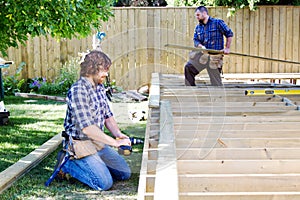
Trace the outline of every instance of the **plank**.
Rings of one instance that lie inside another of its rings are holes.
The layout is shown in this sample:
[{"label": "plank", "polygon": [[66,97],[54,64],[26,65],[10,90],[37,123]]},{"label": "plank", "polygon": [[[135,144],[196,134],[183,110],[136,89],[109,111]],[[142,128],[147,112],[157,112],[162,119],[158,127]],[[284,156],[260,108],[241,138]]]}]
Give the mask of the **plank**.
[{"label": "plank", "polygon": [[200,123],[184,125],[185,124],[174,124],[176,131],[195,130],[200,128],[201,126],[201,130],[198,131],[202,131],[219,129],[223,131],[226,130],[238,130],[243,131],[248,130],[246,131],[255,130],[269,130],[284,131],[288,132],[290,130],[296,130],[300,128],[300,123],[298,122],[285,122],[279,123],[281,122],[273,123],[266,123],[268,122],[262,123],[239,123],[241,124],[236,123],[232,124],[233,123],[222,123],[224,122],[211,123],[203,122],[205,123],[198,122]]},{"label": "plank", "polygon": [[179,192],[200,192],[198,191],[206,192],[299,192],[300,184],[300,174],[285,174],[281,175],[265,174],[250,174],[246,175],[232,174],[225,175],[219,174],[213,175],[215,174],[203,175],[199,174],[196,178],[195,175],[179,175]]},{"label": "plank", "polygon": [[298,138],[246,138],[248,137],[240,138],[212,138],[200,137],[196,137],[194,138],[181,138],[176,140],[176,147],[181,148],[204,148],[211,147],[211,144],[213,144],[215,149],[216,148],[258,148],[262,147],[271,148],[295,148],[299,147],[300,143],[300,139]]},{"label": "plank", "polygon": [[246,138],[250,139],[257,138],[299,138],[300,136],[299,130],[297,127],[297,129],[286,131],[271,129],[273,130],[259,130],[261,129],[253,130],[218,130],[211,129],[205,130],[175,130],[177,140],[179,138],[196,138],[200,137],[211,138],[223,138],[221,139],[228,138]]},{"label": "plank", "polygon": [[177,162],[178,172],[179,175],[190,174],[289,174],[294,173],[300,174],[300,160],[228,160],[224,161],[214,160],[180,160]]},{"label": "plank", "polygon": [[[279,35],[280,31],[279,24],[280,17],[279,12],[279,7],[272,7],[273,11],[273,33],[271,39],[272,37],[272,49],[271,54],[272,58],[279,59],[280,49],[281,51],[279,44],[279,40],[280,36]],[[272,65],[272,72],[278,72],[279,70],[278,65],[279,67],[278,63],[273,62]]]},{"label": "plank", "polygon": [[149,108],[155,108],[159,107],[160,97],[160,91],[159,74],[157,73],[153,73],[152,76],[150,89],[149,98]]},{"label": "plank", "polygon": [[264,102],[271,101],[280,101],[280,99],[275,98],[274,99],[272,95],[256,96],[249,96],[245,97],[241,96],[225,96],[219,95],[221,96],[204,95],[200,96],[201,95],[164,95],[160,97],[162,101],[162,99],[168,100],[176,102],[185,103],[189,102],[194,103],[199,101],[206,102],[225,102],[230,101],[230,102],[234,101],[241,102],[248,102],[250,101],[255,102],[260,101]]},{"label": "plank", "polygon": [[[293,20],[294,18],[293,25],[293,52],[293,60],[300,60],[300,49],[299,51],[300,41],[299,35],[300,29],[300,9],[294,9],[293,12]],[[292,72],[299,72],[299,67],[295,66],[293,66]],[[299,82],[296,84],[300,84]]]},{"label": "plank", "polygon": [[133,9],[129,9],[128,12],[128,28],[129,28],[127,36],[128,42],[128,66],[128,80],[132,80],[128,82],[128,88],[126,89],[137,89],[140,85],[138,84],[140,84],[138,79],[136,79],[136,65],[135,67],[136,59],[136,52],[135,54],[136,44],[137,38],[136,37],[137,31],[135,27],[135,22],[136,24],[135,17],[135,10]]},{"label": "plank", "polygon": [[[286,20],[290,21],[288,22],[290,23],[286,23],[286,33],[285,40],[286,38],[285,45],[286,45],[285,50],[285,59],[288,60],[292,60],[293,58],[293,28],[294,24],[290,22],[295,22],[296,24],[298,20],[296,19],[294,21],[293,17],[293,12],[294,8],[292,7],[286,7]],[[292,71],[292,67],[294,67],[290,64],[286,64],[286,68],[285,66],[286,72],[288,72]],[[299,25],[299,22],[298,23]]]},{"label": "plank", "polygon": [[174,140],[175,140],[173,130],[173,123],[172,118],[171,107],[170,102],[165,101],[161,101],[160,112],[160,135],[158,149],[158,155],[156,171],[155,188],[154,199],[164,199],[169,198],[173,200],[178,199],[178,188],[179,190],[177,179],[177,173],[176,152],[176,148]]},{"label": "plank", "polygon": [[[147,119],[147,121],[145,133],[144,147],[143,149],[140,173],[138,191],[138,195],[137,199],[141,200],[144,199],[145,193],[147,192],[147,188],[149,184],[149,181],[147,181],[148,167],[149,163],[148,156],[149,145],[150,131],[150,127],[151,123],[149,123],[149,119],[151,118],[152,113],[152,109],[151,110],[150,108],[148,112],[149,116]],[[154,161],[156,167],[156,160],[155,162]],[[154,180],[152,181],[154,182]],[[152,184],[154,185],[154,183]]]},{"label": "plank", "polygon": [[274,200],[272,199],[281,200],[298,200],[300,197],[300,193],[298,192],[209,192],[211,193],[205,192],[181,192],[183,193],[179,193],[180,197],[181,200],[200,200],[198,199],[205,200],[216,200],[214,199],[223,200]]},{"label": "plank", "polygon": [[238,160],[292,160],[290,159],[299,160],[300,158],[300,148],[221,148],[213,148],[213,146],[210,148],[177,148],[176,151],[177,159],[180,160]]},{"label": "plank", "polygon": [[50,154],[60,145],[62,141],[61,135],[60,133],[56,135],[39,147],[26,156],[22,158],[14,164],[9,167],[5,170],[0,173],[0,193],[1,193],[6,189],[8,188],[16,181],[33,168],[37,165],[45,158]]}]

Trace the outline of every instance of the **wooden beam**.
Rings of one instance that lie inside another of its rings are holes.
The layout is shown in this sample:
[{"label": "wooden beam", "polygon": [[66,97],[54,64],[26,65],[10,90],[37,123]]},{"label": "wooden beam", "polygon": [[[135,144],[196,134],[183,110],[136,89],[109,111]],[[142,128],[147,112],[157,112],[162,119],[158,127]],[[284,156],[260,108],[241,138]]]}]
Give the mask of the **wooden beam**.
[{"label": "wooden beam", "polygon": [[159,74],[157,73],[152,73],[151,86],[150,86],[149,103],[149,108],[155,108],[159,107],[160,95],[160,85]]},{"label": "wooden beam", "polygon": [[180,160],[280,160],[278,159],[285,160],[300,160],[300,148],[214,148],[213,143],[210,148],[176,148],[177,159]]},{"label": "wooden beam", "polygon": [[[149,171],[153,171],[154,167],[156,167],[156,161],[150,160],[149,159],[150,155],[149,154],[149,150],[151,150],[150,141],[151,134],[150,131],[151,123],[149,122],[154,112],[152,112],[158,108],[150,108],[148,112],[147,124],[145,134],[144,145],[142,159],[141,165],[139,182],[138,191],[138,198],[136,199],[143,200],[145,199],[145,194],[150,191],[148,189],[152,187],[152,193],[154,190],[154,184],[155,178],[153,178],[149,180]],[[148,166],[152,166],[151,170]]]},{"label": "wooden beam", "polygon": [[160,110],[161,115],[160,116],[160,134],[158,148],[158,157],[157,161],[156,174],[154,195],[154,199],[160,200],[161,199],[170,199],[174,200],[178,199],[178,181],[177,170],[175,138],[174,139],[173,123],[170,102],[166,101],[161,101]]},{"label": "wooden beam", "polygon": [[186,147],[193,148],[203,148],[212,147],[209,145],[214,144],[214,148],[295,148],[299,147],[300,142],[300,138],[245,138],[247,137],[241,138],[216,138],[196,137],[194,138],[180,138],[176,139],[176,147],[179,148],[188,148]]},{"label": "wooden beam", "polygon": [[179,191],[182,192],[245,192],[300,192],[300,174],[196,174],[192,174],[190,175],[179,175]]},{"label": "wooden beam", "polygon": [[0,173],[0,194],[6,189],[8,188],[16,181],[37,165],[45,158],[50,154],[61,144],[62,140],[61,134],[59,133],[46,142],[38,148],[36,149],[26,156],[22,158],[17,162]]},{"label": "wooden beam", "polygon": [[197,200],[201,199],[202,200],[217,200],[215,199],[222,200],[264,200],[268,199],[285,200],[296,200],[300,199],[300,192],[180,192],[179,194],[181,200]]},{"label": "wooden beam", "polygon": [[[220,138],[224,139],[225,138],[246,138],[250,139],[257,138],[300,138],[300,134],[299,129],[291,130],[287,131],[277,130],[262,130],[256,129],[258,130],[242,130],[244,131],[238,130],[183,130],[175,130],[175,134],[177,139],[184,138],[198,138],[202,137],[209,138],[216,138],[216,139]],[[201,127],[200,125],[199,128]]]},{"label": "wooden beam", "polygon": [[[173,116],[173,120],[174,124],[185,124],[185,125],[189,124],[193,124],[201,122],[204,123],[216,123],[214,122],[230,123],[234,124],[235,123],[253,123],[260,124],[258,123],[283,122],[300,122],[300,113],[294,111],[294,115],[289,115],[285,116],[279,115],[266,116],[262,115],[256,116],[245,116],[247,117],[241,116],[227,116],[225,119],[224,116],[189,116],[185,117],[179,116]],[[151,119],[154,120],[158,120],[155,118]]]},{"label": "wooden beam", "polygon": [[299,130],[300,123],[298,122],[285,122],[287,123],[282,122],[272,123],[273,122],[259,123],[246,123],[248,122],[242,123],[234,123],[216,122],[208,123],[210,122],[201,122],[199,121],[198,123],[185,125],[181,124],[174,124],[174,128],[178,131],[193,130],[202,129],[198,131],[213,130],[217,131],[232,130],[238,130],[242,131],[247,130],[247,131],[254,130],[275,130],[279,131],[280,130],[283,132],[287,132],[290,130]]},{"label": "wooden beam", "polygon": [[182,175],[187,174],[292,174],[300,174],[300,160],[180,160],[177,162],[178,170],[178,174]]}]

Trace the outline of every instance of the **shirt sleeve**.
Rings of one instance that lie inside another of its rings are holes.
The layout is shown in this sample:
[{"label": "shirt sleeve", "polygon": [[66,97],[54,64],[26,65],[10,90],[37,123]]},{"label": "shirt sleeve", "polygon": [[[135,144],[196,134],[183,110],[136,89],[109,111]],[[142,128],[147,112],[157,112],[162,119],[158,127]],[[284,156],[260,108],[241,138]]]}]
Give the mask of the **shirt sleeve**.
[{"label": "shirt sleeve", "polygon": [[94,120],[93,119],[91,113],[92,113],[89,104],[89,97],[88,92],[85,88],[81,87],[74,87],[73,89],[72,87],[71,93],[69,98],[69,102],[68,102],[70,106],[72,111],[72,115],[73,115],[75,120],[75,124],[79,126],[80,129],[82,129],[91,125],[93,125]]},{"label": "shirt sleeve", "polygon": [[105,119],[109,118],[113,116],[113,114],[111,110],[110,106],[107,101],[106,99],[106,110],[105,108],[106,112],[105,115]]},{"label": "shirt sleeve", "polygon": [[228,27],[224,21],[220,19],[218,24],[219,24],[219,27],[223,35],[225,35],[226,38],[231,37],[233,37],[233,33],[231,29]]},{"label": "shirt sleeve", "polygon": [[198,31],[198,26],[196,26],[194,33],[194,39],[193,37],[194,43],[194,47],[198,47],[199,43],[200,45],[201,43],[198,37],[198,33],[197,29]]}]

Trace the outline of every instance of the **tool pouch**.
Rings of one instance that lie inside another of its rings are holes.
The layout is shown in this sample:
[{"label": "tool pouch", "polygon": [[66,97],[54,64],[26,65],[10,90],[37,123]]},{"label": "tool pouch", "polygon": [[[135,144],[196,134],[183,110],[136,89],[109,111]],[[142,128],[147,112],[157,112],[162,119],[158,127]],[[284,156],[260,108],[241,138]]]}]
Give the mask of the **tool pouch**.
[{"label": "tool pouch", "polygon": [[210,55],[210,60],[209,67],[212,69],[217,69],[222,68],[223,62],[223,55]]},{"label": "tool pouch", "polygon": [[193,60],[196,56],[197,52],[198,53],[200,52],[193,51],[189,53],[189,59]]},{"label": "tool pouch", "polygon": [[73,152],[74,152],[74,158],[76,159],[80,159],[85,157],[91,155],[95,154],[97,151],[97,149],[94,144],[91,140],[74,140],[73,138],[72,143],[72,145],[69,145],[70,151]]},{"label": "tool pouch", "polygon": [[204,65],[208,62],[209,56],[209,54],[203,54],[199,59],[199,63]]},{"label": "tool pouch", "polygon": [[105,145],[104,143],[93,140],[92,141],[92,142],[94,145],[97,151],[99,151],[103,149]]}]

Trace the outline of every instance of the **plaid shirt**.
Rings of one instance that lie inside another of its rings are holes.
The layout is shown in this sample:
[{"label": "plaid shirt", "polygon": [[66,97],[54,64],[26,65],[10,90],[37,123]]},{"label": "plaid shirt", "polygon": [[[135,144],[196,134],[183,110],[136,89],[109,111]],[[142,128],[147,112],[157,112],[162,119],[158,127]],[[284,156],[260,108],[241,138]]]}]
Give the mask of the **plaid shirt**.
[{"label": "plaid shirt", "polygon": [[113,115],[109,106],[106,95],[104,86],[102,84],[97,86],[95,90],[92,85],[85,77],[81,77],[76,83],[74,83],[68,92],[67,97],[67,109],[66,116],[64,124],[65,129],[68,135],[72,135],[74,137],[85,138],[86,136],[82,131],[82,129],[91,125],[97,125],[103,132],[105,120]]},{"label": "plaid shirt", "polygon": [[223,34],[226,38],[234,36],[233,35],[233,33],[231,29],[227,26],[223,20],[210,17],[209,18],[207,24],[204,24],[200,23],[196,26],[194,34],[194,46],[196,47],[200,44],[205,46],[207,49],[211,49],[220,50],[224,49],[224,39]]}]

